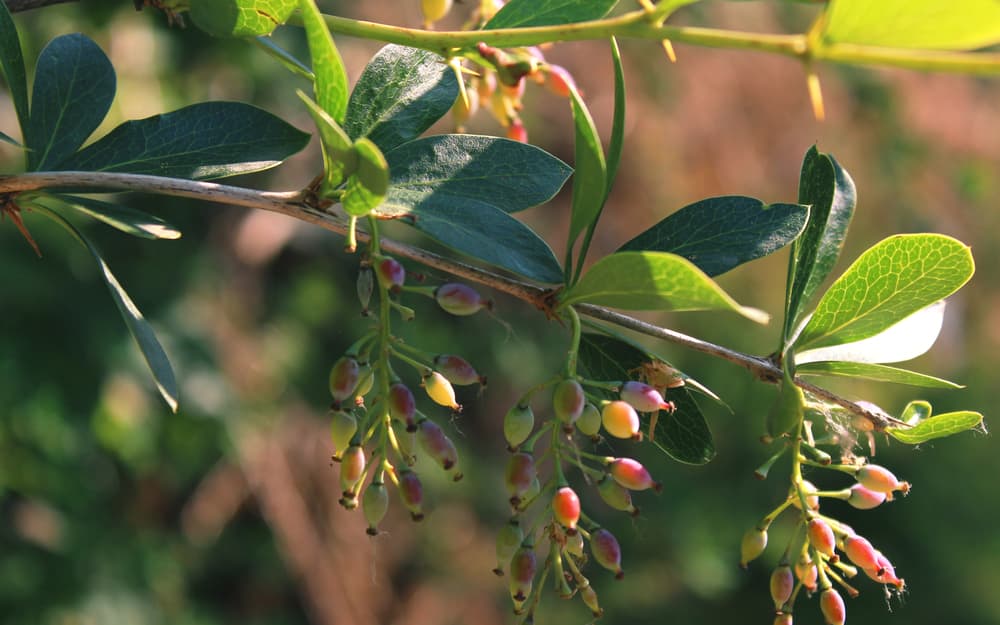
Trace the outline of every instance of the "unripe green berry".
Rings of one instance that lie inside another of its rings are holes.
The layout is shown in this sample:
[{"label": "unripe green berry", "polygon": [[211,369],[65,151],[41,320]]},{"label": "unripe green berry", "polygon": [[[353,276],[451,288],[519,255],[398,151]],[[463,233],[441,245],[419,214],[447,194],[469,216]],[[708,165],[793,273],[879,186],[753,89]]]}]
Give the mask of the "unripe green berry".
[{"label": "unripe green berry", "polygon": [[597,594],[588,581],[586,583],[578,587],[580,596],[582,600],[591,611],[594,617],[599,617],[603,615],[603,609],[599,606]]},{"label": "unripe green berry", "polygon": [[591,551],[595,559],[600,565],[614,573],[617,579],[621,579],[624,575],[621,565],[621,549],[617,540],[612,533],[603,528],[599,528],[591,533],[590,539]]},{"label": "unripe green berry", "polygon": [[359,367],[359,382],[353,393],[355,397],[355,401],[359,403],[371,390],[374,384],[374,373],[373,369],[369,363],[365,363]]},{"label": "unripe green berry", "polygon": [[602,410],[602,422],[605,430],[614,437],[624,439],[639,438],[640,424],[639,417],[633,406],[624,401],[616,400],[605,404]]},{"label": "unripe green berry", "polygon": [[353,397],[353,393],[358,384],[359,380],[360,367],[358,362],[355,358],[346,356],[339,359],[332,367],[329,377],[329,386],[332,397],[339,402],[343,402],[349,398]]},{"label": "unripe green berry", "polygon": [[567,486],[563,486],[557,490],[551,502],[552,509],[554,518],[571,533],[576,533],[576,527],[580,517],[581,509],[579,498],[573,489]]},{"label": "unripe green berry", "polygon": [[826,588],[820,595],[819,599],[821,610],[827,625],[844,625],[846,618],[846,607],[842,598],[838,592],[832,588]]},{"label": "unripe green berry", "polygon": [[512,519],[500,529],[497,534],[495,548],[497,560],[497,567],[492,571],[499,576],[502,576],[511,559],[520,546],[524,538],[523,531],[519,523],[516,519]]},{"label": "unripe green berry", "polygon": [[450,382],[440,373],[436,371],[433,371],[423,377],[423,386],[428,395],[435,403],[449,408],[459,413],[462,409],[462,406],[456,402],[455,392]]},{"label": "unripe green berry", "polygon": [[573,379],[565,379],[558,383],[553,392],[553,410],[556,417],[565,424],[573,424],[582,413],[587,400],[583,389],[579,382]]},{"label": "unripe green berry", "polygon": [[373,481],[365,490],[362,496],[362,510],[368,525],[366,532],[370,535],[374,536],[378,534],[377,526],[382,521],[386,514],[388,509],[388,492],[383,482],[379,481]]},{"label": "unripe green berry", "polygon": [[594,404],[587,402],[580,416],[576,422],[577,429],[583,434],[592,438],[597,436],[600,430],[602,423],[602,417],[600,412]]},{"label": "unripe green berry", "polygon": [[566,536],[565,549],[566,552],[578,558],[582,558],[584,555],[584,539],[581,532],[575,532]]},{"label": "unripe green berry", "polygon": [[510,449],[515,449],[530,436],[534,428],[534,415],[530,405],[515,404],[505,415],[503,425],[504,435]]},{"label": "unripe green berry", "polygon": [[750,561],[754,560],[762,554],[766,547],[768,538],[767,530],[753,527],[746,531],[741,542],[741,549],[740,566],[745,569]]},{"label": "unripe green berry", "polygon": [[[800,481],[802,491],[806,499],[806,503],[810,510],[819,510],[819,497],[814,494],[819,491],[814,484],[807,480]],[[788,491],[791,498],[793,506],[801,510],[801,499],[798,494],[796,488],[793,484]]]},{"label": "unripe green berry", "polygon": [[331,419],[330,431],[334,450],[333,458],[339,460],[341,455],[345,449],[346,450],[357,430],[357,421],[353,414],[342,410],[332,410],[328,413]]},{"label": "unripe green berry", "polygon": [[630,492],[625,488],[616,482],[609,474],[605,474],[597,484],[598,491],[601,497],[608,505],[614,509],[627,512],[634,516],[638,514],[638,509],[633,505]]}]

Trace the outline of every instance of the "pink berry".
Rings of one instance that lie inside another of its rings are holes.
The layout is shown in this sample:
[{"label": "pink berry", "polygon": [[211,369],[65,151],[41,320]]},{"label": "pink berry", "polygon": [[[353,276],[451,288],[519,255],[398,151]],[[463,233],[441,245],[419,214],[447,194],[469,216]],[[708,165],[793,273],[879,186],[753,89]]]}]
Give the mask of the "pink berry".
[{"label": "pink berry", "polygon": [[888,495],[897,490],[901,491],[904,495],[908,493],[910,488],[909,482],[900,481],[887,469],[878,465],[867,464],[861,467],[856,474],[856,478],[861,485],[870,490]]},{"label": "pink berry", "polygon": [[796,563],[794,568],[796,576],[805,588],[810,592],[815,591],[817,587],[818,575],[818,570],[816,566],[812,561],[803,559]]},{"label": "pink berry", "polygon": [[384,288],[395,291],[402,287],[405,281],[406,272],[402,264],[392,258],[386,257],[377,262],[376,267],[376,274],[380,283]]},{"label": "pink berry", "polygon": [[886,493],[879,492],[866,488],[860,484],[856,484],[849,488],[850,493],[847,502],[852,506],[858,509],[865,510],[871,509],[878,506],[886,500]]},{"label": "pink berry", "polygon": [[649,385],[635,381],[628,381],[622,387],[620,391],[620,398],[630,404],[639,412],[655,412],[661,410],[673,411],[674,407],[674,403],[665,401],[659,391]]},{"label": "pink berry", "polygon": [[451,440],[436,423],[428,419],[424,419],[417,424],[418,429],[416,435],[419,443],[426,453],[446,471],[450,470],[456,465],[458,458],[456,448]]},{"label": "pink berry", "polygon": [[896,576],[893,565],[881,552],[876,552],[877,558],[876,563],[876,567],[869,569],[864,569],[866,574],[872,579],[880,583],[892,585],[901,590],[905,584],[904,580]]},{"label": "pink berry", "polygon": [[557,384],[553,393],[553,410],[557,418],[564,423],[573,424],[581,415],[586,403],[586,397],[583,389],[578,381],[571,379],[565,379]]},{"label": "pink berry", "polygon": [[441,308],[451,314],[458,316],[467,316],[475,314],[484,308],[491,308],[490,300],[484,300],[476,290],[464,284],[458,283],[448,283],[438,287],[434,292],[435,298]]},{"label": "pink berry", "polygon": [[628,458],[617,458],[608,463],[607,468],[608,472],[618,484],[630,490],[638,491],[652,488],[658,492],[662,489],[662,485],[654,480],[646,468],[634,459]]},{"label": "pink berry", "polygon": [[331,394],[337,402],[341,402],[353,396],[353,393],[359,382],[360,368],[358,361],[355,358],[346,356],[339,359],[332,367],[329,377],[329,385]]},{"label": "pink berry", "polygon": [[625,439],[631,439],[639,437],[640,425],[639,416],[631,405],[625,401],[617,400],[605,404],[602,410],[602,422],[605,430],[614,437]]},{"label": "pink berry", "polygon": [[461,357],[453,355],[439,355],[434,358],[434,366],[450,383],[462,386],[475,384],[477,383],[483,385],[486,383],[486,378],[480,375],[470,363]]},{"label": "pink berry", "polygon": [[412,432],[416,430],[415,416],[416,412],[416,408],[415,399],[412,393],[406,385],[400,382],[396,382],[390,386],[388,397],[388,408],[391,417],[405,424],[407,431]]},{"label": "pink berry", "polygon": [[846,618],[846,608],[843,600],[839,593],[833,588],[828,588],[821,593],[819,601],[821,610],[827,625],[844,625]]},{"label": "pink berry", "polygon": [[404,505],[409,511],[413,520],[418,521],[422,520],[424,516],[422,509],[423,492],[422,485],[416,473],[406,469],[402,469],[398,475],[398,488],[401,499]]},{"label": "pink berry", "polygon": [[546,85],[553,93],[562,97],[570,97],[571,91],[576,90],[575,82],[568,70],[561,66],[557,65],[548,65],[548,75]]},{"label": "pink berry", "polygon": [[845,538],[843,542],[843,550],[852,563],[863,569],[878,569],[878,553],[868,540],[860,536],[853,535]]},{"label": "pink berry", "polygon": [[507,128],[507,132],[506,135],[508,139],[523,143],[528,143],[528,133],[520,118],[515,118]]},{"label": "pink berry", "polygon": [[617,540],[612,533],[603,528],[599,528],[591,533],[590,540],[591,550],[595,560],[603,567],[615,573],[616,579],[621,579],[624,575],[621,565],[621,549]]},{"label": "pink berry", "polygon": [[788,564],[780,564],[772,573],[770,580],[770,587],[771,595],[776,610],[781,610],[790,598],[794,589],[795,583],[794,577],[791,568]]},{"label": "pink berry", "polygon": [[516,453],[511,455],[506,468],[505,477],[505,483],[512,502],[517,502],[528,493],[536,476],[533,457],[530,453]]},{"label": "pink berry", "polygon": [[580,501],[576,493],[569,487],[565,486],[558,489],[553,497],[551,504],[554,518],[571,532],[576,532],[576,527],[580,517],[581,511]]},{"label": "pink berry", "polygon": [[767,530],[754,527],[752,527],[745,532],[741,542],[741,549],[740,566],[745,569],[750,561],[754,560],[761,555],[767,546],[768,538]]},{"label": "pink berry", "polygon": [[832,557],[835,549],[835,537],[832,528],[824,521],[818,518],[813,518],[808,523],[807,528],[807,532],[810,545],[819,551],[819,552]]}]

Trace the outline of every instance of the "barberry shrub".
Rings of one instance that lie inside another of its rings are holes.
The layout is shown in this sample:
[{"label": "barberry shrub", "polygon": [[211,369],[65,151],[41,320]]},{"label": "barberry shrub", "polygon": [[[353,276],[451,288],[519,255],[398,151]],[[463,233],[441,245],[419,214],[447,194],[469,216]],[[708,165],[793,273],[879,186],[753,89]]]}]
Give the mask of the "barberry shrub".
[{"label": "barberry shrub", "polygon": [[[170,410],[178,410],[178,386],[165,349],[76,219],[96,219],[127,234],[152,239],[176,239],[177,228],[105,195],[110,191],[138,191],[203,199],[286,214],[341,234],[356,259],[358,309],[371,324],[329,363],[329,453],[337,468],[340,504],[364,517],[365,532],[376,537],[389,510],[398,504],[415,522],[426,518],[431,470],[460,481],[474,459],[460,458],[452,422],[464,411],[455,387],[472,386],[487,395],[486,378],[472,356],[401,338],[400,322],[422,323],[417,302],[423,298],[453,317],[489,315],[505,323],[487,288],[528,301],[566,337],[562,364],[522,393],[503,415],[501,446],[510,454],[502,477],[510,519],[497,529],[495,574],[503,576],[515,616],[530,623],[547,593],[578,599],[597,618],[602,574],[628,580],[628,555],[604,522],[615,514],[638,515],[645,502],[670,495],[638,456],[662,452],[680,463],[704,465],[717,454],[700,403],[725,400],[635,337],[635,332],[735,361],[778,390],[768,413],[757,415],[766,453],[755,474],[763,480],[780,464],[788,494],[746,531],[734,560],[746,568],[769,549],[781,552],[769,580],[773,612],[760,614],[760,622],[788,623],[812,594],[826,623],[845,623],[845,596],[856,597],[866,577],[892,595],[907,588],[889,558],[858,531],[837,518],[836,500],[872,513],[910,492],[910,485],[873,460],[877,437],[913,445],[983,426],[978,411],[932,413],[930,404],[915,399],[898,416],[837,394],[812,381],[834,376],[943,389],[956,383],[895,366],[930,350],[942,327],[945,300],[969,281],[975,268],[968,245],[942,234],[914,233],[891,236],[866,249],[827,288],[853,218],[859,191],[842,163],[816,146],[805,147],[798,188],[782,203],[732,195],[702,199],[678,210],[588,266],[588,252],[608,203],[625,146],[626,82],[617,37],[657,40],[673,60],[673,42],[760,49],[799,58],[806,67],[806,84],[817,118],[826,114],[815,63],[889,64],[941,71],[996,72],[1000,60],[972,50],[1000,43],[1000,9],[986,2],[836,0],[820,4],[808,34],[771,36],[670,26],[669,19],[689,1],[643,2],[611,15],[617,1],[528,0],[421,3],[425,29],[407,29],[322,14],[314,0],[205,0],[150,3],[179,25],[187,18],[208,35],[251,40],[303,80],[296,98],[315,124],[308,133],[250,103],[205,102],[122,124],[90,142],[115,99],[116,72],[100,47],[83,34],[59,35],[35,59],[31,96],[19,36],[10,12],[0,3],[1,67],[21,131],[0,138],[24,151],[24,171],[0,176],[0,210],[36,252],[40,251],[23,217],[32,212],[62,225],[93,257]],[[719,310],[765,325],[770,314],[737,302],[713,279],[728,270],[788,248],[785,298],[774,352],[760,358],[691,338],[614,311]],[[615,98],[607,148],[571,72],[547,61],[539,46],[565,39],[608,39]],[[535,145],[522,111],[539,84],[567,102],[575,133],[571,165]],[[204,182],[272,167],[303,149],[312,135],[322,147],[314,181],[301,191],[268,192]],[[514,214],[550,201],[572,177],[565,258]],[[386,41],[351,86],[332,33]],[[275,28],[302,30],[308,58],[299,59],[267,38]],[[434,244],[435,252],[385,237],[389,220],[404,223]],[[502,137],[460,132],[480,109],[497,119]],[[768,540],[772,525],[780,516],[793,519],[778,544]],[[466,21],[460,31],[433,30],[458,11]],[[426,134],[434,124],[450,115],[458,133]],[[448,278],[427,279],[426,266]]]}]

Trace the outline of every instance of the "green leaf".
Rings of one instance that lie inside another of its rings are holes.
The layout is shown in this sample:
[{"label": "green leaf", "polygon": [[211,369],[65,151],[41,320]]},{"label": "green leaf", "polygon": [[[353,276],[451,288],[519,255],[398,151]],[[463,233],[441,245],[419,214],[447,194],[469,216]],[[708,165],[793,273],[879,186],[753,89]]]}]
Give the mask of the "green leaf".
[{"label": "green leaf", "polygon": [[103,278],[121,315],[133,337],[136,341],[148,365],[161,395],[170,407],[171,411],[176,413],[178,406],[178,391],[173,370],[167,357],[152,328],[112,272],[94,245],[64,217],[42,206],[35,205],[38,210],[67,229],[75,239],[89,251],[99,266]]},{"label": "green leaf", "polygon": [[561,299],[561,306],[584,302],[629,310],[705,310],[710,309],[731,310],[759,323],[767,323],[768,315],[762,311],[739,305],[712,280],[687,259],[670,253],[625,251],[606,256],[593,265],[577,284],[566,291]]},{"label": "green leaf", "polygon": [[2,141],[18,148],[24,149],[20,142],[19,142],[8,135],[6,133],[0,132],[0,141]]},{"label": "green leaf", "polygon": [[11,93],[11,98],[23,133],[29,122],[29,110],[25,67],[18,34],[10,13],[5,3],[0,2],[4,6],[0,7],[0,69]]},{"label": "green leaf", "polygon": [[900,420],[910,425],[914,425],[920,421],[929,418],[932,414],[932,407],[929,402],[921,400],[914,400],[907,404],[900,416]]},{"label": "green leaf", "polygon": [[368,64],[359,79],[349,100],[344,128],[351,138],[369,137],[384,153],[402,144],[416,138],[449,111],[459,93],[457,80],[453,72],[441,60],[439,56],[430,52],[396,45],[389,45],[382,48]]},{"label": "green leaf", "polygon": [[897,440],[906,444],[917,444],[978,428],[982,429],[983,415],[977,412],[967,411],[959,411],[938,415],[928,418],[911,427],[886,427],[886,432]]},{"label": "green leaf", "polygon": [[876,335],[854,342],[808,350],[794,354],[796,364],[821,361],[844,361],[870,363],[889,363],[907,361],[926,353],[936,341],[942,327],[945,307],[944,301],[939,301],[909,316]]},{"label": "green leaf", "polygon": [[[640,415],[647,433],[653,424],[651,442],[674,459],[688,464],[705,464],[715,456],[712,434],[701,411],[687,387],[665,389],[664,398],[675,403],[676,409],[672,414],[661,410],[657,415],[655,424],[651,423],[651,416],[646,414]],[[658,360],[637,347],[623,340],[599,334],[586,333],[581,336],[579,352],[579,366],[590,379],[623,381],[637,378],[644,365]]]},{"label": "green leaf", "polygon": [[343,124],[346,114],[349,90],[348,81],[345,67],[328,28],[314,0],[300,0],[300,14],[306,31],[307,41],[310,52],[314,77],[314,89],[317,103],[339,124]]},{"label": "green leaf", "polygon": [[618,0],[511,0],[486,24],[485,29],[514,28],[565,24],[599,19],[607,15],[616,4]]},{"label": "green leaf", "polygon": [[802,375],[851,377],[876,381],[903,384],[920,387],[957,389],[963,386],[947,380],[908,370],[880,364],[837,361],[819,361],[797,365],[795,373]]},{"label": "green leaf", "polygon": [[209,102],[188,106],[173,112],[124,123],[96,142],[85,148],[61,164],[59,169],[69,170],[125,172],[195,179],[218,178],[257,171],[273,167],[305,146],[310,137],[274,115],[251,105],[237,102]]},{"label": "green leaf", "polygon": [[33,151],[28,153],[29,169],[38,171],[56,169],[82,145],[104,119],[115,95],[116,83],[114,70],[104,53],[93,41],[81,34],[70,34],[53,39],[41,52],[36,68],[29,123],[26,129],[25,145]]},{"label": "green leaf", "polygon": [[912,314],[953,293],[970,279],[975,269],[970,248],[953,238],[937,234],[910,234],[890,237],[875,245],[860,256],[831,287],[823,297],[796,342],[799,348],[818,347],[847,343],[874,336]]},{"label": "green leaf", "polygon": [[376,145],[366,138],[360,138],[354,145],[354,150],[356,154],[356,170],[349,178],[344,194],[341,201],[347,214],[357,217],[367,215],[383,201],[387,192],[389,181],[389,167],[383,155]]},{"label": "green leaf", "polygon": [[995,0],[954,0],[947,2],[939,0],[832,0],[823,17],[822,39],[826,43],[844,43],[885,47],[951,50],[965,50],[986,47],[1000,42],[1000,4]]},{"label": "green leaf", "polygon": [[831,155],[819,153],[814,145],[805,156],[801,170],[798,203],[810,206],[809,218],[802,236],[793,243],[791,255],[783,336],[788,341],[804,305],[810,300],[833,269],[839,257],[856,204],[856,190],[852,180]]},{"label": "green leaf", "polygon": [[196,0],[190,3],[190,16],[195,25],[210,35],[217,37],[248,37],[268,35],[278,26],[284,23],[298,5],[297,0]]},{"label": "green leaf", "polygon": [[724,196],[702,200],[680,209],[622,246],[619,251],[653,251],[670,252],[686,258],[709,276],[719,275],[741,264],[773,253],[795,239],[805,227],[808,211],[807,207],[791,204],[765,204],[757,199],[739,196]]},{"label": "green leaf", "polygon": [[102,222],[130,235],[150,239],[176,239],[181,237],[181,232],[166,222],[156,217],[128,207],[91,198],[61,194],[52,195],[42,194],[30,201],[54,209],[73,210]]},{"label": "green leaf", "polygon": [[252,41],[260,48],[275,59],[291,72],[305,78],[311,82],[315,81],[315,76],[310,68],[290,53],[279,46],[269,37],[264,36],[257,36]]},{"label": "green leaf", "polygon": [[607,185],[606,196],[610,193],[615,179],[623,150],[626,109],[626,88],[623,65],[617,39],[613,37],[610,40],[614,70],[614,109],[612,125],[607,154],[606,173]]},{"label": "green leaf", "polygon": [[319,131],[324,162],[324,179],[320,191],[322,195],[335,189],[354,172],[357,166],[357,153],[351,140],[336,121],[314,101],[310,97],[300,90],[296,90],[296,94],[306,105]]},{"label": "green leaf", "polygon": [[[571,101],[575,131],[574,170],[571,218],[567,246],[567,270],[572,269],[572,249],[579,235],[591,226],[599,216],[605,200],[607,191],[606,165],[602,145],[592,118],[585,104],[576,89],[571,87]],[[585,254],[585,250],[581,250],[581,254]]]}]

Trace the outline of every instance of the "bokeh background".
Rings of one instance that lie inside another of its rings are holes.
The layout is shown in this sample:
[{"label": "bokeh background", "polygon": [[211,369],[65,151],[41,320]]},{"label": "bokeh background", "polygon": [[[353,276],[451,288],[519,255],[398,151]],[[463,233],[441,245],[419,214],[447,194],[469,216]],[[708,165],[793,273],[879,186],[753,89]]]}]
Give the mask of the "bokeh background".
[{"label": "bokeh background", "polygon": [[[513,622],[503,582],[493,577],[493,534],[507,516],[500,473],[506,459],[499,421],[519,393],[557,368],[566,332],[521,303],[497,295],[498,315],[513,331],[487,316],[453,319],[418,300],[418,320],[402,330],[408,339],[434,351],[464,354],[491,378],[487,393],[461,395],[467,411],[453,423],[467,479],[455,485],[429,468],[423,471],[432,513],[424,524],[412,524],[395,504],[381,536],[367,538],[360,515],[342,510],[324,420],[328,367],[365,327],[353,291],[358,259],[342,254],[342,239],[278,216],[181,200],[133,196],[129,204],[156,213],[182,229],[182,240],[157,242],[132,239],[99,225],[82,224],[163,338],[181,383],[182,409],[173,416],[161,402],[88,254],[43,218],[24,218],[45,254],[39,260],[6,220],[0,230],[0,623],[69,625],[499,624]],[[630,95],[623,166],[593,250],[604,254],[676,209],[709,195],[744,194],[770,201],[795,201],[800,160],[811,144],[835,155],[858,183],[859,204],[840,267],[891,233],[932,231],[971,243],[980,271],[950,303],[939,344],[911,368],[965,383],[966,390],[946,392],[857,383],[830,385],[850,398],[870,400],[897,414],[910,399],[927,398],[938,412],[973,408],[992,423],[1000,358],[999,124],[1000,81],[889,70],[821,67],[828,120],[813,120],[799,64],[769,55],[678,46],[679,63],[671,65],[653,41],[622,43]],[[719,453],[707,467],[681,466],[650,448],[632,449],[666,485],[662,496],[639,496],[640,518],[613,515],[588,496],[583,503],[622,540],[627,576],[621,583],[596,569],[591,576],[607,611],[605,623],[771,623],[767,578],[781,548],[772,548],[746,572],[737,567],[739,536],[784,496],[786,465],[759,483],[751,472],[769,453],[757,440],[774,391],[730,365],[662,343],[650,345],[721,395],[728,407],[703,401]],[[887,602],[878,586],[861,579],[862,596],[847,603],[851,624],[1000,623],[999,452],[993,436],[968,433],[915,448],[879,440],[878,460],[915,484],[911,496],[865,514],[831,503],[831,508],[892,558],[909,591]],[[16,15],[29,65],[50,37],[82,30],[104,48],[118,72],[118,97],[101,134],[119,122],[214,98],[255,102],[307,130],[311,125],[293,90],[306,86],[246,42],[211,40],[195,29],[168,28],[162,15],[121,2],[82,2]],[[685,10],[678,22],[770,32],[803,30],[817,8],[795,4],[706,2]],[[611,63],[606,43],[557,44],[545,54],[573,71],[605,138],[612,111]],[[650,320],[748,352],[768,354],[777,343],[777,326],[758,327],[732,314],[649,315]],[[784,251],[721,276],[721,284],[743,302],[779,314],[787,259]],[[567,102],[537,88],[528,91],[524,116],[532,142],[571,162],[572,136]],[[322,3],[328,12],[416,27],[421,22],[416,0]],[[234,182],[269,189],[299,189],[319,171],[316,142],[277,170]],[[569,205],[566,192],[551,204],[524,213],[561,256]],[[543,601],[537,622],[586,624],[592,620],[580,601],[564,602],[551,593]],[[340,37],[339,44],[353,80],[380,44]],[[817,602],[799,600],[796,624],[821,623]],[[276,34],[282,45],[303,54],[302,33],[290,28]],[[16,134],[12,105],[0,95],[0,129]],[[502,135],[502,128],[482,112],[470,126],[475,131]],[[3,171],[18,171],[20,156],[3,143],[0,154]],[[842,487],[836,476],[815,474],[820,487]],[[779,522],[771,538],[776,545],[787,527]]]}]

